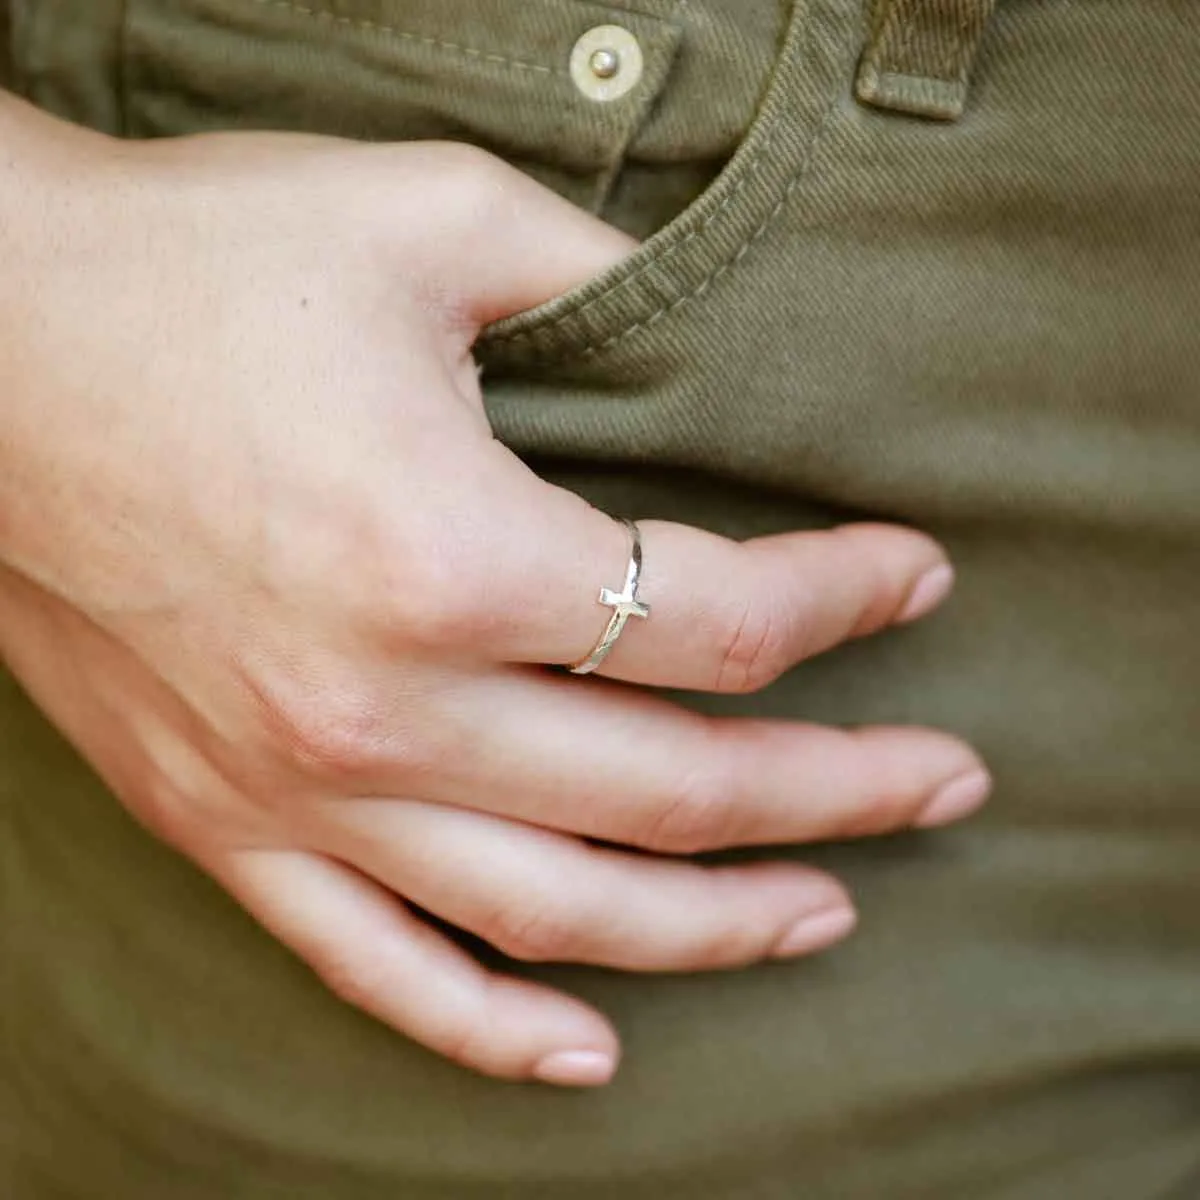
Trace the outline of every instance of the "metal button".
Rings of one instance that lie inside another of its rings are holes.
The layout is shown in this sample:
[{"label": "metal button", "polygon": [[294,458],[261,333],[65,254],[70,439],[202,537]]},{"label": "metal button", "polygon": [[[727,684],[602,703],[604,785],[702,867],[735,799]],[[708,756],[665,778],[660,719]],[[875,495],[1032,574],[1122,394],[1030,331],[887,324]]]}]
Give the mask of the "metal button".
[{"label": "metal button", "polygon": [[589,66],[593,74],[600,79],[609,79],[616,75],[620,68],[621,60],[619,55],[615,50],[605,48],[594,51],[589,59]]},{"label": "metal button", "polygon": [[640,81],[644,68],[644,59],[640,45],[633,35],[620,26],[605,25],[592,28],[576,42],[570,57],[570,74],[578,90],[589,99],[599,102],[613,101],[627,95]]}]

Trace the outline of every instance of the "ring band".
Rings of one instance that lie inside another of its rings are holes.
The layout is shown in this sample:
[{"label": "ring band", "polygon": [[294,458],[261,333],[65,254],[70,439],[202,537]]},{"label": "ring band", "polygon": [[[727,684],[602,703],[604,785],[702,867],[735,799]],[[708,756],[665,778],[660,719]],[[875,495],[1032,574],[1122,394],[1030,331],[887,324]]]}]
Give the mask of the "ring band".
[{"label": "ring band", "polygon": [[586,657],[567,668],[572,673],[582,675],[591,673],[598,668],[615,645],[630,618],[647,619],[650,614],[650,607],[638,598],[638,587],[642,566],[642,548],[640,531],[636,522],[621,518],[631,536],[631,550],[623,588],[619,593],[602,587],[598,599],[599,604],[614,609],[607,625],[598,642]]}]

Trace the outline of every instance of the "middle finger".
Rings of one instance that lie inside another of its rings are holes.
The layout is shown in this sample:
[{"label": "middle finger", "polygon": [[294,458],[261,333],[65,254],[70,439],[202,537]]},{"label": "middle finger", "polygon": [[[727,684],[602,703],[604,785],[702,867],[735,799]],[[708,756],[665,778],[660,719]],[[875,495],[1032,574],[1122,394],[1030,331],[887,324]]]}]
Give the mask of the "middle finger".
[{"label": "middle finger", "polygon": [[502,668],[487,676],[465,676],[431,705],[426,717],[438,726],[441,744],[458,747],[419,779],[421,798],[504,815],[546,827],[669,853],[686,853],[742,845],[802,842],[865,835],[913,825],[939,825],[968,814],[983,803],[991,782],[975,753],[958,738],[933,729],[883,726],[846,730],[791,722],[706,717],[649,694],[599,680],[579,681],[532,669]]}]

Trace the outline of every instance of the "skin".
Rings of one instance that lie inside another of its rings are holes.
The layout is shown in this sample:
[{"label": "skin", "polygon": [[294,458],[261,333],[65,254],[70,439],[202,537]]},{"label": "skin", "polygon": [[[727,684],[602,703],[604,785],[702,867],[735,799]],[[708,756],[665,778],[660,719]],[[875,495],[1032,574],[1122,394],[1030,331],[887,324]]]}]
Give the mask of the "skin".
[{"label": "skin", "polygon": [[0,656],[136,819],[207,872],[341,996],[438,1052],[495,1077],[597,1086],[616,1070],[619,1038],[602,1013],[543,985],[491,973],[414,913],[408,901],[526,961],[578,961],[643,972],[718,969],[818,950],[850,932],[855,911],[838,881],[794,863],[704,868],[685,857],[695,851],[857,836],[960,818],[983,802],[989,782],[973,750],[945,733],[919,728],[826,729],[792,723],[704,718],[667,703],[653,687],[750,692],[822,649],[930,611],[953,580],[940,546],[914,530],[866,524],[735,544],[694,528],[647,520],[642,594],[654,616],[632,624],[598,676],[579,680],[543,666],[582,659],[606,624],[596,589],[620,584],[629,550],[623,526],[539,479],[491,436],[470,348],[482,324],[541,302],[606,269],[633,248],[626,238],[495,160],[461,145],[372,146],[281,134],[232,134],[134,146],[73,129],[0,96],[0,604]]}]

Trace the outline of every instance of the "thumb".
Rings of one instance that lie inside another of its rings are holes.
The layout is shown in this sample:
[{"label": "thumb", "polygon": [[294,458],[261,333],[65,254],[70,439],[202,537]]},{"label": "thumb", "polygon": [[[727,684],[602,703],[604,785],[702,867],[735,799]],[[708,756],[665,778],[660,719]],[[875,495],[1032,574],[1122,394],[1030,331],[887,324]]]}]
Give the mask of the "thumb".
[{"label": "thumb", "polygon": [[435,241],[425,249],[436,259],[435,276],[466,323],[476,331],[485,324],[540,304],[590,279],[630,254],[638,245],[634,239],[573,204],[496,157],[466,146],[438,146],[436,152],[448,161],[432,164],[441,210],[437,216]]}]

